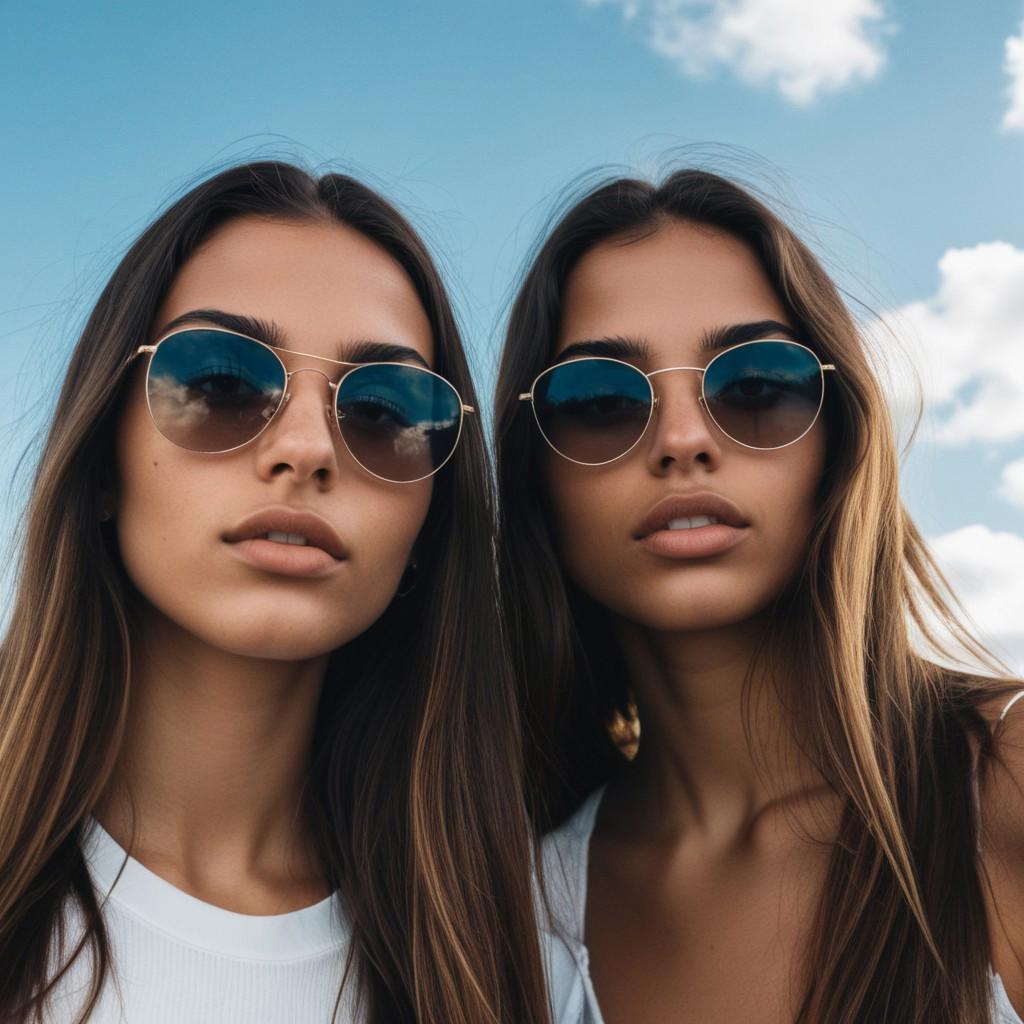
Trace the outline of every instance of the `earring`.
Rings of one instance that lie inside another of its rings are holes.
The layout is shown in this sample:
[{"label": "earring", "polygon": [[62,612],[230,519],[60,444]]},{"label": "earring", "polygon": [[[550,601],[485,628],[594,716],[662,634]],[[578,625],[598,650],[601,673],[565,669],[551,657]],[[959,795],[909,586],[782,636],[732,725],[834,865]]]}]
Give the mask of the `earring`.
[{"label": "earring", "polygon": [[103,522],[107,522],[114,518],[116,503],[115,496],[111,488],[106,487],[102,487],[99,491],[97,498],[98,511],[97,516],[98,521]]},{"label": "earring", "polygon": [[399,588],[396,592],[396,597],[402,598],[408,595],[416,586],[418,567],[416,561],[410,561],[403,573]]}]

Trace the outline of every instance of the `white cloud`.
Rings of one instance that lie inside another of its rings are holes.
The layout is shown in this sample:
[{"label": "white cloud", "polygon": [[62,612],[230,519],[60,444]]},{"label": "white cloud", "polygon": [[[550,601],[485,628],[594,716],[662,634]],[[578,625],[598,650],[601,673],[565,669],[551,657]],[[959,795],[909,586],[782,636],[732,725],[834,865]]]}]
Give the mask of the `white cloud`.
[{"label": "white cloud", "polygon": [[1009,90],[1010,105],[1003,118],[1002,125],[1006,131],[1024,131],[1024,22],[1022,22],[1020,35],[1007,38],[1005,42],[1005,60],[1004,67],[1011,80]]},{"label": "white cloud", "polygon": [[882,0],[648,0],[584,0],[590,6],[614,4],[622,8],[627,20],[642,20],[652,50],[672,61],[686,75],[704,75],[720,65],[730,68],[750,85],[775,87],[791,103],[807,106],[824,93],[838,91],[859,81],[870,81],[878,75],[887,59],[881,40],[892,28],[886,20]]},{"label": "white cloud", "polygon": [[[1010,503],[1020,507],[1024,509],[1024,457],[1008,464],[1002,470],[999,492],[1000,496]],[[1022,607],[1022,615],[1024,615],[1024,607]]]},{"label": "white cloud", "polygon": [[1024,537],[1013,533],[994,531],[983,525],[970,525],[934,539],[929,544],[958,597],[981,632],[981,639],[1007,660],[1016,671],[1024,673]]},{"label": "white cloud", "polygon": [[[903,343],[913,351],[913,361],[919,370],[927,407],[936,425],[935,435],[938,442],[955,445],[976,441],[995,442],[1024,438],[1024,251],[999,241],[980,244],[972,248],[947,250],[939,262],[940,284],[935,296],[908,304],[882,317]],[[876,324],[871,333],[883,350],[889,341]]]}]

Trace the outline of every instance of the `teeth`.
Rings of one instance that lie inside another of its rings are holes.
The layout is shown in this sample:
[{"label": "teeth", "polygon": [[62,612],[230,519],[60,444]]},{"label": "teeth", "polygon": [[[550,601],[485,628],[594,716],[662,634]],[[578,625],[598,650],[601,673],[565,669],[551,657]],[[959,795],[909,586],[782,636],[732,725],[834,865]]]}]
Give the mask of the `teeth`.
[{"label": "teeth", "polygon": [[715,517],[700,515],[702,516],[682,517],[670,520],[667,525],[668,530],[679,530],[696,528],[716,524],[719,522]]},{"label": "teeth", "polygon": [[308,542],[306,538],[300,535],[277,531],[271,531],[264,535],[266,539],[274,542],[291,544],[296,545],[306,545]]}]

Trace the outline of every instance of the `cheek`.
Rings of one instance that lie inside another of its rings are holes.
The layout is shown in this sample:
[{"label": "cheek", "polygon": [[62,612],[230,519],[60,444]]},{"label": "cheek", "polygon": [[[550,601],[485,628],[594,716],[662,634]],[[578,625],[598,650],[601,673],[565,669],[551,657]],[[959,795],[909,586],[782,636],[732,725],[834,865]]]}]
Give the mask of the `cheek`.
[{"label": "cheek", "polygon": [[116,455],[117,531],[123,559],[131,575],[133,566],[143,571],[149,562],[161,562],[164,553],[181,545],[184,538],[198,528],[196,510],[217,505],[215,500],[202,501],[202,495],[192,493],[197,484],[196,475],[180,464],[182,460],[178,449],[170,449],[153,427],[139,388],[126,405],[117,433]]},{"label": "cheek", "polygon": [[546,459],[543,473],[546,490],[550,500],[550,513],[556,548],[566,572],[587,592],[599,600],[598,592],[604,589],[602,581],[622,572],[630,524],[628,518],[630,483],[628,476],[608,467],[589,469],[574,465],[553,454]]},{"label": "cheek", "polygon": [[224,491],[229,481],[215,479],[211,466],[198,463],[199,457],[170,446],[152,430],[146,410],[127,409],[118,432],[117,469],[116,529],[121,558],[129,579],[144,598],[157,609],[176,619],[175,608],[202,610],[211,580],[217,577],[214,542],[231,523],[224,520],[232,506]]},{"label": "cheek", "polygon": [[362,500],[350,500],[345,502],[351,513],[349,520],[350,531],[345,536],[351,536],[358,548],[352,562],[360,561],[362,570],[372,576],[380,576],[379,586],[386,590],[392,576],[396,584],[410,559],[413,546],[427,516],[432,494],[432,479],[411,484],[380,486],[372,482],[367,484]]},{"label": "cheek", "polygon": [[794,563],[791,568],[795,571],[808,543],[817,512],[817,496],[825,465],[826,441],[824,429],[819,424],[803,439],[786,452],[786,457],[770,467],[771,479],[765,482],[764,491],[772,496],[773,500],[762,502],[762,514],[773,546],[777,548],[780,561]]}]

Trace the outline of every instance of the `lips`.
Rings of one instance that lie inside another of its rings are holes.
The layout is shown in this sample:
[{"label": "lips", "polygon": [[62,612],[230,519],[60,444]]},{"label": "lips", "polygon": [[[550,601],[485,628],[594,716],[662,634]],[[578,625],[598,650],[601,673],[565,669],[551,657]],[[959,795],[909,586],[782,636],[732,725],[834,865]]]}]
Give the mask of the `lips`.
[{"label": "lips", "polygon": [[299,510],[284,506],[273,506],[258,511],[246,517],[222,536],[222,540],[231,544],[262,538],[271,533],[304,537],[307,543],[304,547],[317,547],[338,561],[347,558],[347,553],[341,540],[334,528],[322,517],[307,510]]},{"label": "lips", "polygon": [[641,540],[656,532],[668,529],[672,520],[704,516],[715,518],[719,524],[739,529],[750,525],[735,504],[722,496],[709,491],[699,491],[686,494],[671,495],[658,502],[634,531],[634,539]]}]

